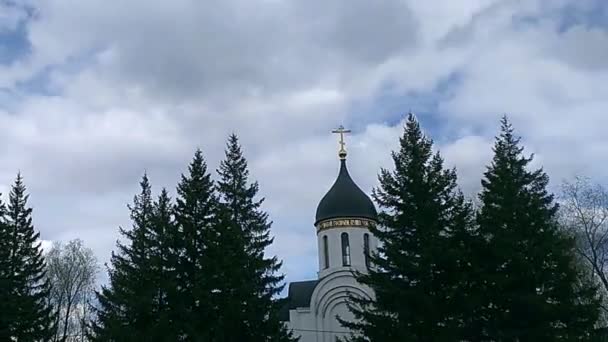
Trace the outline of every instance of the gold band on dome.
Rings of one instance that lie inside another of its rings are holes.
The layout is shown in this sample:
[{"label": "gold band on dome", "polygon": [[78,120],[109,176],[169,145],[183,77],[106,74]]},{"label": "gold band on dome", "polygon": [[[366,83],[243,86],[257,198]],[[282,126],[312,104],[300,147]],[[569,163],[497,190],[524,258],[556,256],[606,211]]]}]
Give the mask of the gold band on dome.
[{"label": "gold band on dome", "polygon": [[336,218],[334,219],[330,219],[319,222],[316,226],[317,228],[317,232],[334,228],[349,227],[354,227],[369,228],[377,223],[373,220],[365,218]]}]

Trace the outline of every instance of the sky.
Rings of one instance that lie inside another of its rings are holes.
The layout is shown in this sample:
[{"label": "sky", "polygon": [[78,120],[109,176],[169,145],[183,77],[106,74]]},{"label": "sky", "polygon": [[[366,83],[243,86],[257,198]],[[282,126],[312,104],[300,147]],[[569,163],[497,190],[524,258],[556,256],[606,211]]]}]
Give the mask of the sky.
[{"label": "sky", "polygon": [[128,205],[137,192],[140,178],[146,171],[157,195],[164,186],[172,192],[197,148],[201,148],[212,171],[219,167],[228,134],[235,133],[240,137],[253,179],[259,182],[265,208],[273,220],[274,243],[268,252],[282,258],[287,281],[315,279],[318,266],[314,222],[316,206],[338,173],[337,137],[330,132],[341,124],[354,131],[347,138],[349,172],[368,194],[375,185],[380,167],[391,167],[390,151],[396,149],[408,111],[415,113],[449,167],[457,167],[461,189],[473,198],[479,189],[481,176],[492,155],[492,144],[501,116],[507,113],[528,152],[535,154],[534,166],[544,168],[551,178],[551,189],[578,174],[600,182],[608,181],[604,170],[608,167],[608,86],[608,2],[601,0],[469,0],[433,1],[403,0],[368,1],[206,0],[125,0],[116,5],[103,0],[0,0],[0,191],[5,199],[18,171],[22,173],[29,190],[35,225],[45,243],[81,238],[94,251],[102,263],[108,260],[119,236],[118,227],[130,227]]}]

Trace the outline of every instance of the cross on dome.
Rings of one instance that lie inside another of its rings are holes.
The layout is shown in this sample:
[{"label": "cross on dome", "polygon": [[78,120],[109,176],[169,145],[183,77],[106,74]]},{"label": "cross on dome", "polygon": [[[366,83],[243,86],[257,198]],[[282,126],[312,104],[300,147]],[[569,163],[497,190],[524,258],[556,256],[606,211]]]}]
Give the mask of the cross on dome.
[{"label": "cross on dome", "polygon": [[340,146],[340,149],[338,154],[341,160],[345,160],[347,155],[347,152],[345,148],[346,142],[345,144],[344,138],[344,134],[347,133],[351,133],[351,130],[349,130],[345,129],[341,124],[337,129],[331,131],[335,134],[340,134],[340,138],[339,142]]}]

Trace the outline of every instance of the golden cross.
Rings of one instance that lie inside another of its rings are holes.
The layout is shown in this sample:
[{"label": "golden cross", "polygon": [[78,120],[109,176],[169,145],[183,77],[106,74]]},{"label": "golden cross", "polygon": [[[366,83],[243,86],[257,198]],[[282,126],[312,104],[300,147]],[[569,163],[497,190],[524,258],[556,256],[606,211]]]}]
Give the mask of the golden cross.
[{"label": "golden cross", "polygon": [[340,140],[339,142],[340,146],[339,155],[340,159],[345,159],[347,154],[345,147],[344,134],[347,133],[351,133],[351,130],[349,130],[345,129],[341,124],[337,129],[331,131],[334,133],[340,134]]}]

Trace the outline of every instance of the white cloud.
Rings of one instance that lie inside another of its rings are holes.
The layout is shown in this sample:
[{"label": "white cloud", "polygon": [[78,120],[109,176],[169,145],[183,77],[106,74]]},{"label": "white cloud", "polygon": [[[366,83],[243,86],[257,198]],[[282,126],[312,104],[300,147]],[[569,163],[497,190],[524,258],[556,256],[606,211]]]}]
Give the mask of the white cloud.
[{"label": "white cloud", "polygon": [[[10,105],[0,102],[0,189],[5,193],[17,170],[21,170],[31,191],[36,224],[45,240],[82,238],[106,261],[117,239],[117,225],[129,226],[126,205],[137,190],[137,182],[145,169],[150,174],[155,190],[174,187],[196,147],[202,147],[212,170],[223,156],[224,138],[233,131],[238,132],[275,224],[276,243],[271,249],[282,257],[290,279],[312,275],[316,265],[316,242],[312,225],[317,202],[332,183],[337,172],[336,143],[328,130],[342,123],[360,128],[349,139],[351,174],[366,192],[375,186],[379,166],[391,166],[390,150],[396,148],[402,127],[384,122],[408,111],[430,110],[406,103],[402,113],[381,113],[386,92],[393,98],[427,99],[432,112],[422,114],[449,165],[457,167],[464,191],[474,192],[491,153],[491,143],[503,112],[510,115],[527,148],[557,181],[578,172],[601,178],[607,161],[608,142],[605,137],[608,71],[605,29],[580,20],[563,29],[563,11],[587,10],[598,3],[590,0],[529,1],[463,0],[447,3],[396,0],[379,3],[357,0],[345,5],[316,1],[294,3],[279,1],[126,1],[116,8],[103,1],[45,1],[35,2],[37,19],[28,21],[27,32],[32,52],[12,65],[0,65],[0,89],[8,89],[15,98]],[[53,94],[35,93],[23,86],[24,81]],[[18,13],[3,14],[9,24],[21,20]],[[355,115],[362,105],[369,109],[366,115]]]}]

